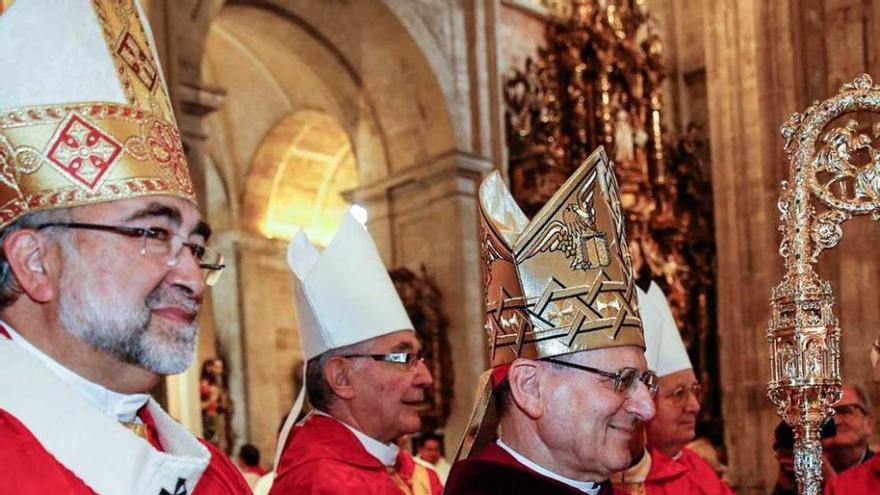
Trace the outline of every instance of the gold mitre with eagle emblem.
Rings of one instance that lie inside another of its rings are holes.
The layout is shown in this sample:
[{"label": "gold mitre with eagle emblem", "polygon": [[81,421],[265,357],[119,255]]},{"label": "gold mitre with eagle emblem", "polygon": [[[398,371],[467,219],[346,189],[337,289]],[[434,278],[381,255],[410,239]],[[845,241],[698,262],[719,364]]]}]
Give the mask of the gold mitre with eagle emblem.
[{"label": "gold mitre with eagle emblem", "polygon": [[482,182],[479,192],[481,251],[486,310],[485,327],[488,338],[491,369],[482,376],[476,405],[458,453],[462,459],[492,440],[498,423],[491,392],[504,381],[509,364],[518,358],[541,359],[584,351],[623,346],[645,347],[630,256],[624,233],[624,218],[621,210],[616,179],[604,150],[600,146],[569,178],[530,222],[514,200],[498,172],[494,172]]},{"label": "gold mitre with eagle emblem", "polygon": [[4,227],[26,213],[157,194],[178,196],[195,203],[194,192],[181,140],[151,32],[144,13],[135,0],[5,0],[0,15],[0,67],[4,67],[0,85],[0,227]]}]

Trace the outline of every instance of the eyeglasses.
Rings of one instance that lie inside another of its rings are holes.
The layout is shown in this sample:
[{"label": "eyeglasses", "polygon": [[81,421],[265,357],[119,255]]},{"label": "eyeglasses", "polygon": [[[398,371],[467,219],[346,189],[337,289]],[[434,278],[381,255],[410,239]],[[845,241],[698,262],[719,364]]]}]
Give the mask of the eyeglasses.
[{"label": "eyeglasses", "polygon": [[370,358],[376,361],[389,362],[389,363],[402,364],[408,369],[414,368],[418,363],[424,361],[424,357],[420,353],[396,352],[395,353],[381,354],[352,354],[339,356],[346,358]]},{"label": "eyeglasses", "polygon": [[856,411],[860,411],[863,415],[867,415],[868,413],[865,407],[860,404],[856,403],[840,405],[834,407],[835,414],[839,416],[847,416],[854,415]]},{"label": "eyeglasses", "polygon": [[140,252],[142,256],[153,258],[164,258],[167,266],[176,266],[180,259],[184,247],[188,248],[190,252],[198,264],[206,285],[212,286],[216,283],[225,267],[222,254],[218,251],[203,245],[189,242],[182,236],[171,233],[167,229],[155,227],[145,228],[70,222],[53,222],[39,225],[35,229],[61,228],[93,230],[113,233],[133,238],[141,238],[143,243]]},{"label": "eyeglasses", "polygon": [[642,371],[636,368],[630,367],[621,368],[617,373],[613,373],[590,367],[559,360],[546,358],[544,361],[589,372],[595,374],[614,380],[613,385],[613,390],[618,393],[625,394],[629,397],[634,394],[638,383],[640,382],[646,386],[653,397],[656,393],[659,385],[659,380],[656,374],[651,371]]},{"label": "eyeglasses", "polygon": [[690,395],[693,395],[696,400],[700,402],[703,392],[703,388],[701,384],[698,383],[694,383],[689,385],[680,385],[668,393],[664,393],[663,396],[671,400],[675,406],[681,407],[686,403]]}]

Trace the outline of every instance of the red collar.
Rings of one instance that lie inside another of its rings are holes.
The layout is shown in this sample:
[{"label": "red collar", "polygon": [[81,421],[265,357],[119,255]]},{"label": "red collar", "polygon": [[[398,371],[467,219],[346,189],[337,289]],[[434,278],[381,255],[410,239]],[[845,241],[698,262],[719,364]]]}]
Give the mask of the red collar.
[{"label": "red collar", "polygon": [[683,465],[670,457],[655,449],[649,448],[652,463],[650,471],[645,481],[659,481],[679,477],[689,470]]},{"label": "red collar", "polygon": [[[447,486],[447,493],[455,492],[460,489],[462,493],[497,493],[491,489],[472,492],[458,487],[480,486],[485,489],[487,483],[495,488],[504,488],[503,493],[580,493],[577,489],[556,480],[544,476],[517,461],[512,455],[493,441],[474,455],[466,459],[457,461],[454,465]],[[600,495],[609,495],[621,493],[614,489],[608,480],[600,484]],[[511,485],[515,485],[512,492]]]},{"label": "red collar", "polygon": [[11,335],[8,333],[4,326],[0,325],[0,335],[1,335],[7,339],[11,339]]},{"label": "red collar", "polygon": [[158,435],[158,431],[152,416],[148,411],[146,405],[140,409],[137,415],[144,423],[147,427],[147,439],[157,450],[165,452]]}]

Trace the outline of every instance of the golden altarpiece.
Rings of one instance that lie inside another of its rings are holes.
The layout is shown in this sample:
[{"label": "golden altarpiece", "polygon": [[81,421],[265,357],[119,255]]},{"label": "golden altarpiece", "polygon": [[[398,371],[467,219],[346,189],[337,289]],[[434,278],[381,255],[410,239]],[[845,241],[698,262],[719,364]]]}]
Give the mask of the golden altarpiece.
[{"label": "golden altarpiece", "polygon": [[707,390],[701,422],[717,442],[722,438],[715,319],[715,257],[711,185],[703,152],[692,124],[674,146],[665,142],[661,88],[667,70],[656,22],[640,0],[578,0],[563,2],[544,1],[545,6],[556,15],[547,22],[546,40],[536,57],[527,59],[524,67],[511,70],[504,81],[510,182],[513,195],[525,213],[532,217],[576,168],[599,144],[608,149],[618,180],[634,267],[641,281],[656,280],[667,295],[697,371]]}]

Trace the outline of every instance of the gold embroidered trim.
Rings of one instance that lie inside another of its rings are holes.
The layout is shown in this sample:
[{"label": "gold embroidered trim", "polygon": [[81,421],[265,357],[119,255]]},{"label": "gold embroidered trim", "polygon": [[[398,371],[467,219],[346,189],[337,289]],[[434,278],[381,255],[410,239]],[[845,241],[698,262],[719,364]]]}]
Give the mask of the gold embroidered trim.
[{"label": "gold embroidered trim", "polygon": [[30,211],[81,205],[155,194],[171,194],[196,202],[180,135],[176,127],[153,114],[124,105],[109,103],[84,103],[73,105],[58,105],[17,109],[0,114],[0,227],[5,226],[19,216]]},{"label": "gold embroidered trim", "polygon": [[109,52],[116,68],[120,84],[130,106],[150,111],[171,123],[176,123],[165,86],[162,80],[159,63],[153,56],[154,52],[138,16],[137,10],[132,0],[93,0],[93,6]]}]

